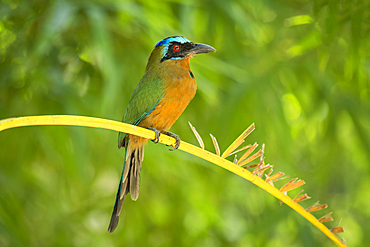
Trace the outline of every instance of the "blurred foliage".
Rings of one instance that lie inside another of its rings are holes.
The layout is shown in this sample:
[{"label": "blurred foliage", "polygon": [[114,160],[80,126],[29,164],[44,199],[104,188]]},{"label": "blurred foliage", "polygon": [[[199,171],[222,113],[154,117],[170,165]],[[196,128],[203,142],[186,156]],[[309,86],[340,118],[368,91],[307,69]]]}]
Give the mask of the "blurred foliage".
[{"label": "blurred foliage", "polygon": [[[201,55],[192,60],[192,69],[198,83],[198,94],[171,130],[186,141],[197,143],[186,121],[191,121],[205,140],[206,147],[213,151],[208,133],[215,134],[223,151],[248,125],[255,121],[257,128],[246,141],[266,144],[266,161],[275,165],[275,170],[306,180],[305,191],[314,198],[301,204],[306,207],[318,200],[329,205],[329,209],[314,214],[319,217],[331,211],[336,222],[326,223],[331,229],[341,217],[345,232],[339,235],[351,246],[362,246],[370,241],[370,209],[370,89],[370,2],[365,0],[324,0],[252,1],[234,0],[160,1],[22,0],[1,0],[0,12],[0,119],[18,116],[50,114],[84,115],[120,120],[133,90],[143,74],[149,54],[156,43],[167,36],[182,35],[193,41],[212,45],[218,50],[216,54]],[[138,201],[125,200],[119,227],[113,234],[107,234],[107,229],[122,166],[124,151],[117,149],[117,132],[77,127],[39,127],[8,130],[0,134],[0,246],[334,246],[331,241],[301,217],[284,205],[280,207],[276,199],[239,177],[182,152],[169,152],[167,147],[150,143],[147,147],[142,172],[141,192]]]}]

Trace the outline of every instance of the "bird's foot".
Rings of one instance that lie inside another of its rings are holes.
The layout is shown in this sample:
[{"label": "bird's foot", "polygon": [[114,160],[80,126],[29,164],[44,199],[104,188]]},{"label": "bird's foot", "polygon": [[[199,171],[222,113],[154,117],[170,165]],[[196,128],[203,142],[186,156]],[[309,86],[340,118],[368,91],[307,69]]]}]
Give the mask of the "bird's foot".
[{"label": "bird's foot", "polygon": [[[168,149],[171,151],[173,151],[179,148],[180,144],[180,140],[181,141],[178,135],[175,134],[171,132],[165,131],[163,133],[169,136],[174,138],[176,141],[173,149]],[[169,146],[171,145],[166,145]]]},{"label": "bird's foot", "polygon": [[146,128],[155,132],[155,137],[152,141],[152,142],[157,143],[159,142],[159,138],[161,133],[160,132],[160,131],[156,129],[151,127],[148,127]]}]

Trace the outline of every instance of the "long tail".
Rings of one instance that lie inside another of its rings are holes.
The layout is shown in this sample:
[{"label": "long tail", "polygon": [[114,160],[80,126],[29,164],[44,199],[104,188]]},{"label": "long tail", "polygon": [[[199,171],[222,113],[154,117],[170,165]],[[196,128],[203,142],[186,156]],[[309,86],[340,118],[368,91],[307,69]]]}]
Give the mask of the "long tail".
[{"label": "long tail", "polygon": [[142,167],[142,163],[144,156],[144,146],[132,150],[132,146],[127,143],[126,150],[126,155],[123,168],[119,185],[116,197],[115,203],[110,222],[108,229],[109,232],[112,233],[118,225],[119,217],[125,197],[129,192],[131,195],[131,199],[136,201],[139,195],[140,177],[140,172]]}]

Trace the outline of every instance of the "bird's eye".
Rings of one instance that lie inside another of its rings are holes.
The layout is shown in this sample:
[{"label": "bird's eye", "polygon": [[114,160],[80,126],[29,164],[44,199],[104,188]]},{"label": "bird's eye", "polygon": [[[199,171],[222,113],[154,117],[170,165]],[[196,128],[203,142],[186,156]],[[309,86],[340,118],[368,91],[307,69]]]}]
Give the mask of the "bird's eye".
[{"label": "bird's eye", "polygon": [[179,45],[174,45],[173,48],[174,51],[177,52],[181,49],[180,48]]}]

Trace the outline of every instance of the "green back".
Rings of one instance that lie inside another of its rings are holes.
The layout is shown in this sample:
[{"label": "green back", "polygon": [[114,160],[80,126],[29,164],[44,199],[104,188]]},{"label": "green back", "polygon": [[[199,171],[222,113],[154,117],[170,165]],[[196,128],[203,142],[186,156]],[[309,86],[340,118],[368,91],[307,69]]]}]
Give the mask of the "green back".
[{"label": "green back", "polygon": [[[125,113],[123,117],[122,122],[137,125],[148,115],[152,112],[159,102],[163,96],[164,92],[163,83],[158,79],[149,79],[145,74],[135,89],[131,97]],[[121,144],[127,134],[120,132],[119,134],[118,143]]]}]

